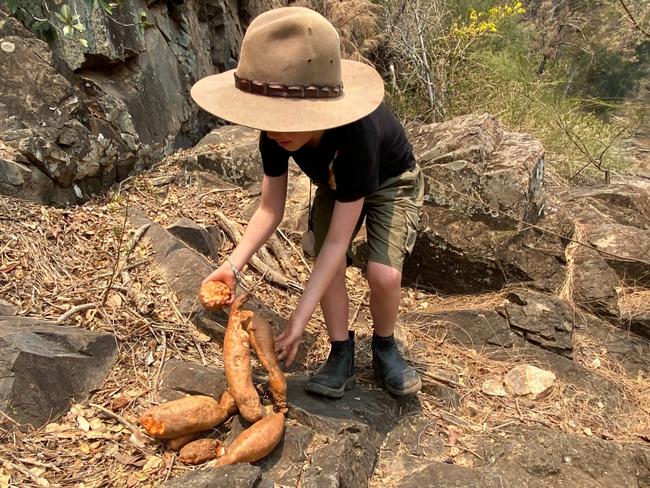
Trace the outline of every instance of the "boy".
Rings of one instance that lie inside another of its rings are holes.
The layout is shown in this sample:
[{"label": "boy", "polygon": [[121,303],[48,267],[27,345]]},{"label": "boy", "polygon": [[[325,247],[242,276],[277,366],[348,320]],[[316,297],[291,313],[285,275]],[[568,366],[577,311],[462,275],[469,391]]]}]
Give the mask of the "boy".
[{"label": "boy", "polygon": [[248,225],[241,241],[222,265],[204,280],[223,280],[234,290],[235,274],[265,242],[281,222],[286,198],[288,158],[292,157],[318,187],[314,201],[311,222],[315,239],[316,263],[298,306],[289,319],[287,327],[276,339],[278,358],[288,367],[294,360],[304,329],[316,307],[320,302],[331,344],[329,358],[305,385],[308,391],[337,399],[353,386],[354,335],[348,328],[348,298],[345,280],[348,247],[365,217],[369,250],[368,279],[374,332],[372,341],[373,365],[378,381],[392,394],[402,396],[416,393],[421,387],[420,375],[400,356],[393,335],[399,304],[403,260],[413,247],[423,194],[422,178],[403,128],[383,103],[383,81],[374,68],[359,62],[340,59],[340,40],[334,27],[319,14],[306,8],[286,7],[265,12],[251,23],[243,40],[238,69],[201,79],[192,89],[192,97],[204,109],[229,121],[261,130],[259,146],[264,168],[261,202]]}]

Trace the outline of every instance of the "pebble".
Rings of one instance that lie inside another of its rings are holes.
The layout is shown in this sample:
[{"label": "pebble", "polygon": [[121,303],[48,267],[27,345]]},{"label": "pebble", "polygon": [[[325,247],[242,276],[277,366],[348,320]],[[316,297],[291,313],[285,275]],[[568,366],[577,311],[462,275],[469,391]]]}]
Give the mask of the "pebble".
[{"label": "pebble", "polygon": [[14,52],[15,48],[15,44],[7,41],[3,41],[5,42],[0,43],[0,49],[5,52],[10,53]]}]

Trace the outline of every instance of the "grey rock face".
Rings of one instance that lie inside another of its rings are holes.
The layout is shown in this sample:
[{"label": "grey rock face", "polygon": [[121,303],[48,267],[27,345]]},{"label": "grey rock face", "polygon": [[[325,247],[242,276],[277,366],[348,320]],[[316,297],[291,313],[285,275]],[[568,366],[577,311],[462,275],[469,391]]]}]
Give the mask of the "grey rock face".
[{"label": "grey rock face", "polygon": [[162,488],[257,488],[261,477],[261,468],[247,464],[234,465],[217,468],[206,468],[197,470],[176,478],[169,480],[161,485]]},{"label": "grey rock face", "polygon": [[[125,178],[133,168],[138,169],[170,153],[177,147],[192,145],[214,125],[214,119],[195,105],[188,94],[192,84],[200,78],[225,68],[230,56],[230,46],[221,3],[215,0],[196,2],[146,2],[142,0],[128,0],[114,9],[111,16],[81,0],[73,0],[69,5],[88,29],[82,34],[89,44],[85,48],[75,39],[53,32],[51,46],[37,39],[4,11],[0,11],[0,41],[13,48],[0,51],[0,65],[3,75],[0,85],[0,140],[18,152],[14,158],[0,157],[0,192],[45,202],[66,203],[84,201],[104,186]],[[43,17],[43,5],[33,2],[24,6],[34,15]],[[145,12],[147,25],[143,30],[137,25],[140,12]],[[59,10],[58,3],[46,0],[50,10]]]},{"label": "grey rock face", "polygon": [[72,401],[82,401],[92,390],[101,386],[117,356],[117,345],[112,334],[93,332],[34,319],[0,316],[0,409],[22,424],[30,424],[37,428],[54,419],[67,411]]},{"label": "grey rock face", "polygon": [[162,379],[160,396],[163,401],[168,401],[182,397],[186,395],[204,395],[219,399],[220,395],[228,388],[223,369],[216,368],[174,359],[169,359],[165,364],[162,374]]},{"label": "grey rock face", "polygon": [[218,253],[221,243],[215,236],[219,236],[219,233],[210,232],[205,228],[188,218],[182,218],[167,228],[169,232],[180,239],[195,250],[206,256],[214,259],[218,259]]},{"label": "grey rock face", "polygon": [[0,316],[10,316],[15,315],[16,311],[15,307],[9,302],[4,300],[0,299]]},{"label": "grey rock face", "polygon": [[573,329],[572,314],[568,304],[556,298],[524,291],[517,291],[509,294],[508,301],[504,307],[507,319],[511,328],[517,333],[532,343],[566,357],[571,358],[573,349],[572,338]]}]

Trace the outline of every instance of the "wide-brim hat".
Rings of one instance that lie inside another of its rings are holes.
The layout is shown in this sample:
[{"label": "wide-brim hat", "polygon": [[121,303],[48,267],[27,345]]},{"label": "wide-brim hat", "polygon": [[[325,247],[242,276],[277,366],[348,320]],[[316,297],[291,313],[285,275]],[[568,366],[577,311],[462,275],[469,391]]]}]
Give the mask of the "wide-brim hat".
[{"label": "wide-brim hat", "polygon": [[267,131],[284,132],[296,132],[326,129],[343,125],[359,119],[375,110],[383,100],[384,86],[382,78],[374,68],[364,63],[340,58],[340,39],[335,29],[323,16],[312,10],[300,7],[285,7],[263,13],[252,21],[243,39],[238,68],[200,79],[191,89],[191,97],[206,111],[233,123]]}]

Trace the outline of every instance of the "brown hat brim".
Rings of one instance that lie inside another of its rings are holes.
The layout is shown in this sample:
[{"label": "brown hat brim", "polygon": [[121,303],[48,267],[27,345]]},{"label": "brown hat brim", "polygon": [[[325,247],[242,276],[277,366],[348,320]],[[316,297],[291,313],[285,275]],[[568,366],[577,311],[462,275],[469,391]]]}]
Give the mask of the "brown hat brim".
[{"label": "brown hat brim", "polygon": [[374,68],[366,64],[350,60],[341,60],[341,74],[343,85],[343,95],[337,98],[321,99],[311,99],[272,97],[248,93],[235,87],[234,70],[206,77],[195,83],[191,90],[191,95],[195,102],[205,110],[219,117],[236,124],[262,130],[280,132],[299,132],[326,129],[343,125],[357,120],[374,111],[382,102],[384,94],[384,85],[380,75]]}]

